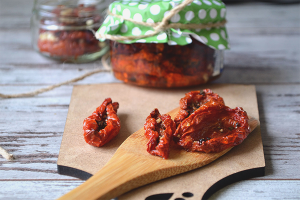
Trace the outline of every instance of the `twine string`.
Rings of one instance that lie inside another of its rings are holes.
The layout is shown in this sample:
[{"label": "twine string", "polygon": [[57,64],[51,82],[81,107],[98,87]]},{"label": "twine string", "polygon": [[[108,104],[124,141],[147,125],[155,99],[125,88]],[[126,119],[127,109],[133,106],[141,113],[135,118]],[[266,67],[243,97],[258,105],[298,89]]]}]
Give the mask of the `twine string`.
[{"label": "twine string", "polygon": [[[104,66],[104,70],[103,68],[96,69],[92,71],[90,71],[80,76],[66,81],[43,88],[41,88],[37,90],[31,92],[15,94],[4,94],[0,93],[0,97],[3,98],[14,98],[27,97],[31,97],[36,95],[42,93],[52,90],[58,87],[72,83],[77,82],[84,79],[85,78],[94,74],[102,72],[111,72],[111,70],[107,64],[102,66]],[[107,59],[108,55],[109,57],[109,52],[102,56],[102,64],[104,61],[103,59]]]},{"label": "twine string", "polygon": [[176,6],[172,9],[170,11],[162,20],[160,24],[156,27],[153,29],[157,32],[160,32],[165,30],[166,29],[170,19],[179,12],[185,7],[189,4],[193,2],[193,0],[186,0],[180,4]]},{"label": "twine string", "polygon": [[0,146],[0,155],[2,155],[5,159],[10,160],[14,160],[14,156],[6,151],[5,149]]},{"label": "twine string", "polygon": [[58,87],[72,83],[77,82],[84,79],[85,78],[94,74],[101,72],[110,72],[111,70],[100,68],[102,69],[97,69],[86,73],[81,76],[77,77],[73,79],[56,84],[49,86],[44,88],[38,89],[32,92],[23,93],[15,94],[4,94],[0,93],[0,97],[3,98],[14,98],[27,97],[31,97],[36,95],[39,94],[52,90]]}]

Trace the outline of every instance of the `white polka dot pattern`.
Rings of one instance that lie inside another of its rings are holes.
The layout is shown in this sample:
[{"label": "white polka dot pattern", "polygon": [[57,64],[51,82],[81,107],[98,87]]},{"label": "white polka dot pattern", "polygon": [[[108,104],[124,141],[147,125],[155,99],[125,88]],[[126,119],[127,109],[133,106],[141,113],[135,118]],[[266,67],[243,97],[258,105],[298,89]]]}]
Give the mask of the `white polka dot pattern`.
[{"label": "white polka dot pattern", "polygon": [[130,10],[128,9],[124,9],[122,14],[124,18],[130,18],[131,14]]},{"label": "white polka dot pattern", "polygon": [[217,13],[216,9],[211,9],[210,12],[210,17],[213,19],[217,17]]},{"label": "white polka dot pattern", "polygon": [[147,8],[148,4],[139,4],[138,8],[141,10],[143,10]]},{"label": "white polka dot pattern", "polygon": [[[184,45],[192,43],[192,37],[197,40],[215,49],[227,49],[229,48],[227,32],[225,27],[220,27],[216,28],[198,28],[189,30],[184,28],[178,29],[171,29],[163,31],[155,35],[140,39],[118,41],[124,43],[132,43],[136,42],[143,43],[167,43],[170,45]],[[118,0],[109,5],[109,11],[125,18],[129,18],[138,22],[157,23],[161,21],[170,11],[172,9],[184,1],[185,0]],[[170,23],[189,24],[209,24],[219,22],[226,19],[226,8],[224,3],[220,0],[195,0],[178,13],[171,17]],[[107,16],[102,25],[97,32],[103,34],[108,34],[124,36],[136,36],[147,35],[153,33],[153,28],[151,27],[141,25],[121,19],[115,16]],[[100,42],[106,39],[100,38]]]},{"label": "white polka dot pattern", "polygon": [[176,14],[171,18],[171,22],[175,23],[180,21],[180,15],[178,13]]},{"label": "white polka dot pattern", "polygon": [[186,11],[185,18],[187,21],[191,21],[194,17],[194,13],[192,11],[188,11],[187,13]]},{"label": "white polka dot pattern", "polygon": [[157,36],[157,40],[165,40],[167,37],[166,33],[162,33]]},{"label": "white polka dot pattern", "polygon": [[219,35],[216,33],[211,33],[210,36],[211,39],[215,41],[219,40]]},{"label": "white polka dot pattern", "polygon": [[141,14],[140,13],[136,13],[135,15],[134,13],[133,20],[141,22],[143,21],[143,18]]},{"label": "white polka dot pattern", "polygon": [[206,16],[206,10],[202,9],[200,10],[199,11],[198,16],[200,19],[204,19]]},{"label": "white polka dot pattern", "polygon": [[159,14],[160,10],[160,6],[158,5],[154,5],[150,7],[150,11],[152,15],[156,15]]},{"label": "white polka dot pattern", "polygon": [[132,30],[132,35],[137,36],[141,35],[142,32],[141,31],[138,27],[134,27]]}]

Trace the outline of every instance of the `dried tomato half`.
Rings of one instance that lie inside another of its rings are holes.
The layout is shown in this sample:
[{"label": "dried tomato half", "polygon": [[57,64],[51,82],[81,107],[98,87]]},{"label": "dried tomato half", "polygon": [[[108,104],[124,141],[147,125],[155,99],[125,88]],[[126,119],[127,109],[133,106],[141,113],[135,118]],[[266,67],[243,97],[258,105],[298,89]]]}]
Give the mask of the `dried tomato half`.
[{"label": "dried tomato half", "polygon": [[98,147],[102,146],[108,142],[118,134],[120,130],[120,120],[117,115],[117,110],[119,107],[119,103],[117,102],[112,102],[111,98],[106,98],[102,104],[98,107],[96,109],[92,114],[92,115],[86,118],[83,122],[84,138],[87,143],[93,146]]},{"label": "dried tomato half", "polygon": [[167,159],[169,155],[170,149],[170,143],[172,140],[172,136],[176,128],[174,121],[171,119],[170,115],[166,114],[161,115],[158,110],[159,109],[154,109],[146,119],[144,126],[145,131],[145,135],[149,140],[147,144],[147,150],[150,154],[162,157],[162,158]]},{"label": "dried tomato half", "polygon": [[201,106],[208,103],[211,104],[217,105],[220,107],[226,106],[225,105],[223,98],[221,97],[217,94],[212,92],[213,91],[209,89],[205,89],[201,92],[202,91],[193,91],[186,93],[184,98],[181,98],[179,103],[180,105],[180,109],[174,120],[177,126],[185,119],[191,115],[193,113]]},{"label": "dried tomato half", "polygon": [[[203,91],[210,96],[207,101],[202,101],[202,98],[195,97],[199,95],[194,95],[193,91],[188,97],[180,101],[180,105],[182,110],[177,119],[180,119],[176,130],[174,134],[174,139],[177,144],[189,151],[196,151],[209,153],[210,152],[219,152],[239,144],[247,137],[250,132],[247,113],[240,107],[233,109],[225,106],[223,99],[217,95],[210,92],[210,90]],[[191,104],[195,103],[194,99],[196,102],[201,102],[199,108],[195,107],[195,110]],[[188,114],[186,118],[182,117],[185,110]],[[190,112],[191,109],[194,112]],[[200,99],[200,101],[196,99]],[[187,102],[189,103],[182,103]]]}]

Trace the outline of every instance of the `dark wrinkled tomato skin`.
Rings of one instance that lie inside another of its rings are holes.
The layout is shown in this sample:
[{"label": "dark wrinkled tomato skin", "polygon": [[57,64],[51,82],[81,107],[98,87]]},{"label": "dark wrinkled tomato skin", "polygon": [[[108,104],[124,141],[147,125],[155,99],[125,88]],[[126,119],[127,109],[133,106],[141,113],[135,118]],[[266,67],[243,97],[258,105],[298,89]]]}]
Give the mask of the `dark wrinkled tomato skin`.
[{"label": "dark wrinkled tomato skin", "polygon": [[151,154],[152,155],[159,156],[165,159],[167,159],[169,155],[170,149],[170,143],[172,140],[172,136],[176,128],[174,121],[171,119],[170,115],[165,114],[161,115],[158,110],[159,109],[155,109],[155,110],[151,112],[149,116],[146,119],[146,121],[144,125],[145,133],[146,138],[149,140],[147,144],[147,152]]},{"label": "dark wrinkled tomato skin", "polygon": [[192,114],[190,117],[183,121],[177,129],[175,135],[180,138],[178,144],[184,148],[189,151],[196,151],[209,153],[212,152],[220,152],[228,148],[238,145],[247,137],[250,132],[250,128],[248,122],[248,117],[246,113],[242,108],[238,107],[233,109],[224,106],[224,109],[216,110],[210,110],[202,109],[203,112],[196,114]]},{"label": "dark wrinkled tomato skin", "polygon": [[93,146],[98,147],[102,146],[107,143],[112,139],[119,133],[120,129],[120,120],[118,116],[117,115],[117,110],[119,106],[118,102],[112,102],[111,98],[108,98],[104,100],[104,101],[92,114],[92,115],[86,118],[83,122],[84,138],[87,143]]},{"label": "dark wrinkled tomato skin", "polygon": [[[196,109],[185,118],[180,118],[180,121],[174,134],[174,141],[179,145],[189,151],[195,151],[208,153],[212,152],[216,153],[239,144],[247,137],[250,132],[247,113],[240,107],[233,109],[226,107],[223,100],[221,97],[214,95],[209,95],[212,97],[207,101],[200,98],[200,107]],[[190,96],[193,94],[191,93],[184,98],[189,99],[197,99]],[[183,106],[181,104],[181,109],[186,108],[190,107],[189,103]],[[207,89],[205,93],[207,93]]]},{"label": "dark wrinkled tomato skin", "polygon": [[204,104],[208,103],[213,104],[217,104],[220,106],[224,106],[225,104],[223,98],[221,97],[217,94],[212,92],[213,91],[209,89],[205,89],[201,92],[202,91],[192,91],[188,93],[186,93],[184,98],[181,98],[180,103],[179,101],[180,107],[180,109],[174,120],[177,126],[186,118],[194,112],[201,106]]}]

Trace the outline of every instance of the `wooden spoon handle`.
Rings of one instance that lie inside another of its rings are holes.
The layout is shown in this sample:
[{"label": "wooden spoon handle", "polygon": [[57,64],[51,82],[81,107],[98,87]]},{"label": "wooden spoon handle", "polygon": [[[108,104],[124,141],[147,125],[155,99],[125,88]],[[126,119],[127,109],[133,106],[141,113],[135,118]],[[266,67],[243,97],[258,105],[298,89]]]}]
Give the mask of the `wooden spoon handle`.
[{"label": "wooden spoon handle", "polygon": [[156,176],[152,173],[158,173],[160,166],[158,165],[156,166],[151,163],[147,163],[147,160],[142,159],[137,156],[129,154],[124,154],[126,155],[115,156],[98,172],[81,185],[76,188],[65,195],[59,198],[59,200],[74,199],[93,199],[108,200],[116,197],[135,188],[157,180]]}]

